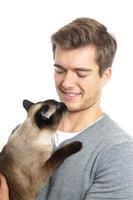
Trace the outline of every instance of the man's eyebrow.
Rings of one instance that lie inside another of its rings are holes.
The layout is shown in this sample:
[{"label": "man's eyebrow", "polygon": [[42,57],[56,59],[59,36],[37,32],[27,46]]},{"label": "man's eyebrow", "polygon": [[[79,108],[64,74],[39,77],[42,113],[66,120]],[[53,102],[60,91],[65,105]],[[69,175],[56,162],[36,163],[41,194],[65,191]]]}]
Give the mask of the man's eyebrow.
[{"label": "man's eyebrow", "polygon": [[64,67],[58,64],[54,64],[55,67],[63,68]]},{"label": "man's eyebrow", "polygon": [[76,68],[73,70],[78,71],[85,71],[88,72],[93,70],[91,68],[87,69],[89,68]]}]

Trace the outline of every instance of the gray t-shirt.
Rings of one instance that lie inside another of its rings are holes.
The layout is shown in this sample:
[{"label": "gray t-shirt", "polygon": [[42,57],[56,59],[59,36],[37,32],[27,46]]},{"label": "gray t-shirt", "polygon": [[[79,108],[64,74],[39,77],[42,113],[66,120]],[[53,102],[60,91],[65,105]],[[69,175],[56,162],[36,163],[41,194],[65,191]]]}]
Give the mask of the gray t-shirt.
[{"label": "gray t-shirt", "polygon": [[104,117],[82,132],[74,137],[64,142],[64,145],[73,141],[81,141],[83,145],[82,150],[66,159],[57,170],[49,181],[38,195],[36,200],[115,200],[121,199],[126,200],[133,200],[133,139],[128,135],[112,120],[105,114]]}]

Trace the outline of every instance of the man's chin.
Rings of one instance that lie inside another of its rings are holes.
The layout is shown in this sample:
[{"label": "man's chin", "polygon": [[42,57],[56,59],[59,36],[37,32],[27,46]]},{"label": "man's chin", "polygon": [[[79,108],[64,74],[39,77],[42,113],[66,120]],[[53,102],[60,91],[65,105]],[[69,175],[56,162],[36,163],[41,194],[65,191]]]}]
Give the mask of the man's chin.
[{"label": "man's chin", "polygon": [[67,107],[68,112],[77,112],[81,110],[82,110],[79,106],[73,103],[74,104],[70,103],[72,104],[68,103],[65,103],[65,104]]}]

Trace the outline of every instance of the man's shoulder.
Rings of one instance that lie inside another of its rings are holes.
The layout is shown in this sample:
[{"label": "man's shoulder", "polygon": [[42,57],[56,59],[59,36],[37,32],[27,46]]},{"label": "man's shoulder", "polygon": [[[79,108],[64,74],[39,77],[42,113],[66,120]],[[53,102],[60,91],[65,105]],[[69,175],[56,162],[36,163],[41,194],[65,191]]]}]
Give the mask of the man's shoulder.
[{"label": "man's shoulder", "polygon": [[120,125],[109,117],[108,115],[105,115],[103,119],[102,121],[101,119],[101,124],[100,126],[104,127],[100,129],[101,132],[104,137],[105,135],[105,141],[107,140],[108,142],[108,140],[115,145],[117,144],[126,143],[133,143],[133,137],[128,133],[127,132],[127,131],[123,129],[121,125]]},{"label": "man's shoulder", "polygon": [[133,142],[133,137],[126,132],[120,125],[113,120],[106,114],[104,114],[104,116],[99,120],[91,126],[87,128],[84,132],[83,136],[84,136],[86,132],[86,134],[90,134],[91,137],[96,139],[96,138],[101,140],[103,138],[105,141],[109,139],[111,141],[109,142],[114,141],[118,142],[127,141]]},{"label": "man's shoulder", "polygon": [[107,115],[104,115],[104,117],[91,126],[89,127],[77,136],[75,139],[77,139],[83,142],[84,147],[88,148],[93,151],[97,150],[100,151],[104,149],[107,149],[117,145],[123,146],[126,143],[131,143],[131,146],[133,146],[133,138],[114,121]]}]

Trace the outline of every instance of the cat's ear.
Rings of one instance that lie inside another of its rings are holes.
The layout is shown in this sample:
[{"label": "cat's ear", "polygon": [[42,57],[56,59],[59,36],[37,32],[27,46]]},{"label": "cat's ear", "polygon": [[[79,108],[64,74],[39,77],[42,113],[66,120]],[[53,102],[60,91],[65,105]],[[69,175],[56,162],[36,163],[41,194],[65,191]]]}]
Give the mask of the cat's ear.
[{"label": "cat's ear", "polygon": [[34,105],[34,103],[26,99],[24,100],[23,101],[23,106],[26,110],[27,112],[29,110],[32,105]]}]

